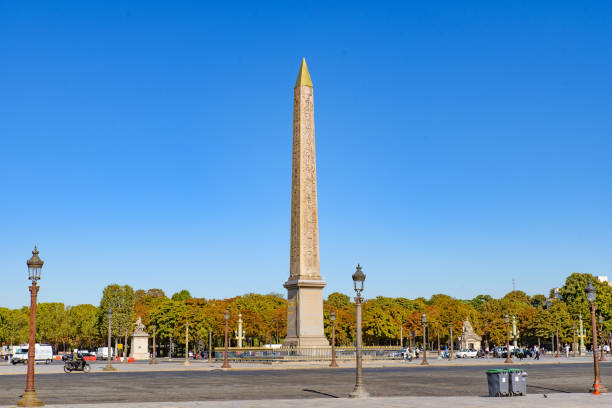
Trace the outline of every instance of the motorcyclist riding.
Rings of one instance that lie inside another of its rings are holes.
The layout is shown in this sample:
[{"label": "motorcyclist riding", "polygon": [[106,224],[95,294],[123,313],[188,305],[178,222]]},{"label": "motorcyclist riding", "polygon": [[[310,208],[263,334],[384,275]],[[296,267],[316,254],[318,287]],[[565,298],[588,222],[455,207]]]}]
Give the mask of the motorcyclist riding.
[{"label": "motorcyclist riding", "polygon": [[72,360],[73,366],[77,369],[83,369],[85,364],[85,361],[83,357],[78,351],[77,349],[74,349],[72,355]]}]

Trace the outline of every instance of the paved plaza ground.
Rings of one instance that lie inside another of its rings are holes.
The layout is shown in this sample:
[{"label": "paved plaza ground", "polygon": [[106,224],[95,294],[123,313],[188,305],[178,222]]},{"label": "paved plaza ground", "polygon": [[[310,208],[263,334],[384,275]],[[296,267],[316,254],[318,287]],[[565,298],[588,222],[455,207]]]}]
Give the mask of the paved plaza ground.
[{"label": "paved plaza ground", "polygon": [[546,398],[541,394],[523,397],[505,398],[462,397],[403,397],[371,398],[362,400],[321,398],[313,399],[242,400],[234,401],[197,401],[173,403],[128,403],[69,405],[47,405],[48,408],[94,408],[98,407],[111,408],[244,408],[312,408],[314,404],[319,408],[445,408],[451,407],[456,408],[464,407],[475,408],[507,407],[512,408],[566,408],[587,407],[591,408],[608,407],[612,404],[612,396],[607,395],[597,396],[586,394],[549,394]]},{"label": "paved plaza ground", "polygon": [[[170,361],[166,359],[158,359],[158,364],[152,365],[144,361],[126,364],[113,362],[113,366],[119,371],[124,372],[165,371],[204,371],[219,370],[221,363],[214,362],[210,363],[204,360],[190,360],[190,366],[184,366],[184,359],[174,359]],[[232,369],[249,370],[309,369],[324,368],[328,367],[330,361],[316,361],[312,362],[285,362],[257,363],[247,362],[243,363],[231,362]],[[496,358],[480,359],[475,358],[450,360],[430,358],[427,360],[431,366],[497,366],[503,363],[503,359]],[[531,359],[515,360],[515,363],[525,366],[548,364],[592,364],[592,357],[588,356],[567,358],[563,357],[555,358],[551,355],[547,355],[538,360]],[[403,367],[419,366],[422,360],[416,359],[411,362],[400,360],[366,360],[363,367],[370,368]],[[26,374],[27,369],[26,365],[19,364],[14,366],[0,359],[0,375]],[[50,365],[36,364],[36,374],[63,373],[63,362],[54,360]],[[102,361],[92,362],[92,373],[101,372],[106,363]],[[339,360],[338,363],[341,368],[354,368],[355,360]]]},{"label": "paved plaza ground", "polygon": [[[354,383],[354,367],[346,361],[347,368],[331,369],[309,364],[268,365],[246,364],[230,370],[221,370],[218,363],[195,362],[189,367],[182,366],[180,362],[163,362],[155,366],[144,364],[117,365],[121,371],[110,373],[102,372],[103,363],[95,363],[90,374],[68,374],[51,372],[62,368],[62,364],[37,365],[37,372],[46,370],[49,374],[37,375],[37,390],[40,397],[47,405],[60,404],[93,404],[114,403],[129,407],[236,407],[240,406],[267,407],[291,407],[312,406],[313,398],[320,407],[335,406],[342,407],[354,402],[342,399],[352,391]],[[391,407],[395,406],[446,407],[451,403],[457,406],[483,407],[496,406],[502,402],[506,406],[549,406],[562,407],[591,405],[596,407],[602,401],[609,405],[612,401],[607,395],[599,398],[585,393],[592,382],[592,367],[589,358],[579,359],[545,359],[538,362],[530,361],[512,366],[524,368],[528,373],[528,393],[533,395],[526,398],[483,398],[487,393],[485,370],[494,367],[504,367],[502,360],[460,360],[449,365],[435,360],[431,366],[424,367],[414,363],[384,361],[374,362],[364,370],[366,389],[376,398],[351,407],[370,406]],[[25,383],[25,373],[9,373],[24,368],[1,364],[0,369],[4,375],[0,376],[0,406],[14,404],[23,391]],[[604,384],[612,385],[612,363],[602,363],[602,376]],[[449,401],[438,397],[453,397]],[[279,401],[288,399],[292,402]]]}]

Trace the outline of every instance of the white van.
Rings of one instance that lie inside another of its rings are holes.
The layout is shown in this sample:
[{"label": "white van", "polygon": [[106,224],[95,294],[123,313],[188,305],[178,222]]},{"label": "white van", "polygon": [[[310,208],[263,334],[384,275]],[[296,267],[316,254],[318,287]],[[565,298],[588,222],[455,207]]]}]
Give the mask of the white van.
[{"label": "white van", "polygon": [[[38,342],[35,346],[35,362],[44,362],[47,364],[49,364],[53,358],[53,353],[52,346],[47,344],[38,344]],[[21,345],[15,349],[11,360],[12,364],[22,363],[26,364],[28,360],[28,355],[29,345]]]},{"label": "white van", "polygon": [[[98,347],[95,354],[97,360],[104,360],[108,359],[108,347]],[[113,347],[110,348],[111,352],[111,358],[113,354]]]}]

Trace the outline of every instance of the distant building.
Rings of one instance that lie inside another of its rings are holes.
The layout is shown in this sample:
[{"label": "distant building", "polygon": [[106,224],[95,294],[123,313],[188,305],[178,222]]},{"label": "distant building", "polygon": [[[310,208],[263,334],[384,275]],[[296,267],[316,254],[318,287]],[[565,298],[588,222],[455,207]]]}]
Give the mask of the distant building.
[{"label": "distant building", "polygon": [[597,276],[597,278],[600,282],[605,283],[606,283],[610,286],[612,286],[612,282],[609,281],[608,276]]}]

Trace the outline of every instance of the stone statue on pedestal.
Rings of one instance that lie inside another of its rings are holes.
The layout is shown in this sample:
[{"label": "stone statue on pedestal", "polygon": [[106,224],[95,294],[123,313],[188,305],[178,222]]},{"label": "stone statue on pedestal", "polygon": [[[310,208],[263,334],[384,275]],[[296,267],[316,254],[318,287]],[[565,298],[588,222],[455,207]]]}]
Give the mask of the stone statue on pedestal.
[{"label": "stone statue on pedestal", "polygon": [[130,357],[136,360],[148,360],[149,358],[148,344],[149,334],[145,332],[145,327],[142,323],[140,316],[135,324],[135,329],[132,335],[132,339]]}]

